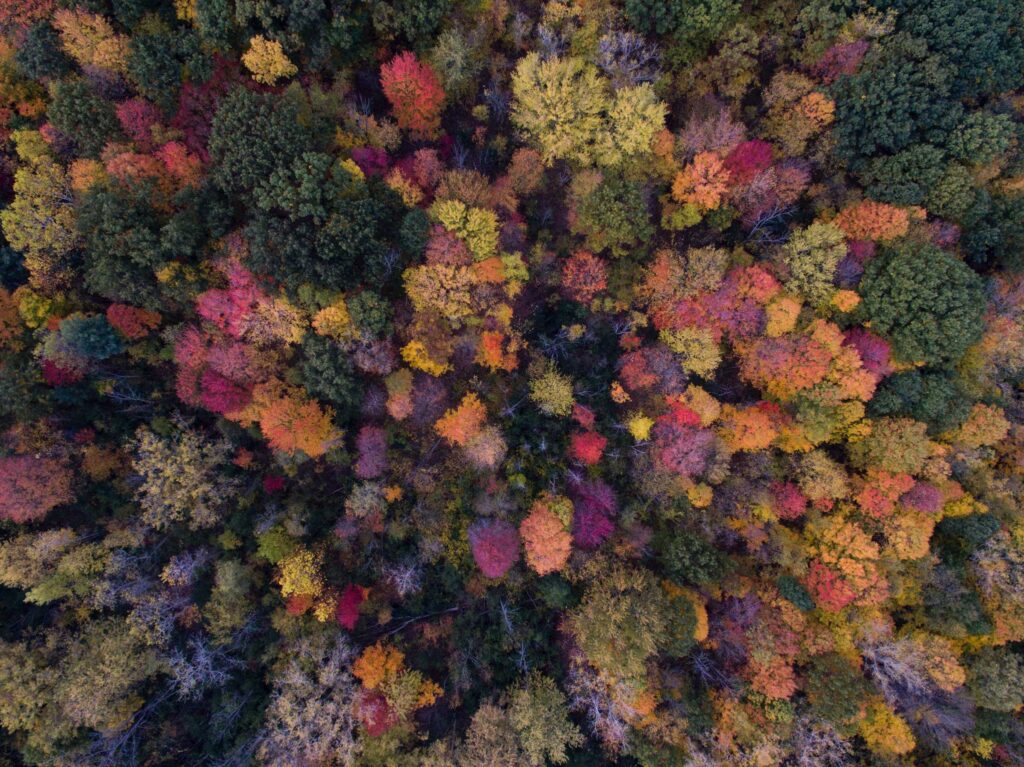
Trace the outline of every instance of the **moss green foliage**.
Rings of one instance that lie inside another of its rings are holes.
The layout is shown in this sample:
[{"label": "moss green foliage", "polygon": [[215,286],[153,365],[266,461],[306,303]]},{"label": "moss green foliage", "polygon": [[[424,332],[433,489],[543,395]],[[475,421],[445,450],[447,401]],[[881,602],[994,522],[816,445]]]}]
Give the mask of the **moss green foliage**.
[{"label": "moss green foliage", "polygon": [[739,16],[740,4],[734,0],[700,0],[696,2],[685,2],[681,0],[670,0],[666,2],[656,2],[652,0],[626,0],[625,13],[634,27],[642,31],[667,37],[680,49],[681,59],[690,60],[704,54],[711,45]]},{"label": "moss green foliage", "polygon": [[907,241],[886,249],[868,265],[862,282],[863,310],[874,330],[891,339],[895,353],[903,360],[924,363],[939,367],[949,367],[957,362],[969,346],[980,338],[983,326],[984,299],[981,279],[965,264],[934,246]]},{"label": "moss green foliage", "polygon": [[960,426],[967,417],[970,410],[970,401],[954,374],[946,372],[923,372],[915,370],[896,374],[885,379],[870,403],[869,410],[874,415],[904,415],[928,424],[930,433],[941,433]]}]

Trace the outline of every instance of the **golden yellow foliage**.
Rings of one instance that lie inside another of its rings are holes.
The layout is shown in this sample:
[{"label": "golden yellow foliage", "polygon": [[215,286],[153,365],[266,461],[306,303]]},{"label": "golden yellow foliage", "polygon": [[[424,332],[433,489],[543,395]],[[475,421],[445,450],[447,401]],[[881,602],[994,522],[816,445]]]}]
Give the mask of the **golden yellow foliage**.
[{"label": "golden yellow foliage", "polygon": [[322,565],[322,557],[309,549],[301,548],[281,560],[278,581],[283,597],[296,596],[305,596],[314,598],[320,595],[324,588],[324,584],[320,570]]},{"label": "golden yellow foliage", "polygon": [[413,368],[437,377],[442,375],[450,369],[449,362],[432,359],[426,347],[421,341],[412,340],[402,348],[401,353],[403,360]]},{"label": "golden yellow foliage", "polygon": [[122,72],[126,70],[129,47],[128,37],[116,34],[108,21],[102,16],[80,9],[60,9],[54,14],[53,24],[60,34],[62,46],[68,54],[83,66]]},{"label": "golden yellow foliage", "polygon": [[281,79],[293,76],[298,71],[296,66],[287,58],[280,43],[275,40],[268,40],[261,35],[256,35],[249,40],[249,48],[242,56],[242,62],[251,73],[254,80],[260,83],[268,85],[274,85]]},{"label": "golden yellow foliage", "polygon": [[897,756],[908,753],[913,750],[916,744],[914,737],[907,723],[881,701],[870,705],[866,716],[859,725],[859,732],[872,752],[880,755]]},{"label": "golden yellow foliage", "polygon": [[402,669],[404,661],[404,654],[393,646],[379,642],[366,648],[353,665],[352,672],[361,682],[366,689],[376,689],[383,683],[396,677]]}]

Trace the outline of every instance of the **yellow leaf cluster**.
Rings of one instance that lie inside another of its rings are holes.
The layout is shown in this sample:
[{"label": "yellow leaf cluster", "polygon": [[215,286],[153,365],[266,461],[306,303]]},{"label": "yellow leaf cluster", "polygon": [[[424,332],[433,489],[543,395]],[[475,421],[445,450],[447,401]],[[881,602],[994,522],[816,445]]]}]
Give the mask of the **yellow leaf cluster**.
[{"label": "yellow leaf cluster", "polygon": [[493,211],[477,207],[470,207],[455,198],[437,201],[431,208],[431,213],[446,229],[462,239],[476,261],[482,261],[496,255],[499,237],[497,216]]},{"label": "yellow leaf cluster", "polygon": [[436,377],[441,376],[451,368],[448,362],[433,359],[425,345],[421,341],[412,340],[401,349],[401,355],[404,361],[415,369],[420,370]]},{"label": "yellow leaf cluster", "polygon": [[320,595],[324,588],[324,584],[320,570],[322,565],[322,558],[308,549],[300,548],[285,558],[280,563],[280,570],[278,581],[283,597],[296,596],[306,596],[315,598]]},{"label": "yellow leaf cluster", "polygon": [[314,316],[312,324],[315,331],[318,335],[326,336],[338,340],[349,340],[355,336],[355,328],[353,324],[345,301],[341,299],[322,309]]},{"label": "yellow leaf cluster", "polygon": [[66,52],[82,66],[121,72],[126,71],[129,48],[129,41],[127,37],[116,34],[109,22],[103,16],[80,9],[60,9],[54,14],[53,24],[60,34],[61,42]]},{"label": "yellow leaf cluster", "polygon": [[870,750],[876,754],[888,756],[900,756],[913,750],[916,743],[908,724],[882,702],[877,702],[869,707],[867,715],[859,724],[859,732]]},{"label": "yellow leaf cluster", "polygon": [[274,85],[281,79],[290,77],[297,73],[297,68],[286,56],[280,43],[275,40],[268,40],[261,35],[256,35],[249,40],[249,48],[242,56],[242,62],[251,73],[254,80],[260,83],[268,85]]}]

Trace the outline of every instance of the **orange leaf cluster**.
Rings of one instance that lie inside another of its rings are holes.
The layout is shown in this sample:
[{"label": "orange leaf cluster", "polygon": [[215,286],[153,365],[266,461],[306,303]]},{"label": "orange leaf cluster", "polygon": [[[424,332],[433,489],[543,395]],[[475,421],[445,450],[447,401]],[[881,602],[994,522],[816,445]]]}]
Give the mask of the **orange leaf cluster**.
[{"label": "orange leaf cluster", "polygon": [[703,152],[696,155],[691,163],[676,175],[672,187],[672,198],[681,203],[692,204],[704,210],[711,210],[720,206],[727,191],[730,174],[721,158],[715,152]]},{"label": "orange leaf cluster", "polygon": [[910,215],[906,209],[870,200],[865,200],[843,209],[833,222],[851,240],[891,240],[905,235],[909,229]]},{"label": "orange leaf cluster", "polygon": [[360,680],[364,688],[372,690],[377,688],[388,679],[394,679],[402,669],[404,661],[404,654],[392,646],[379,642],[366,648],[353,665],[352,670],[353,675]]},{"label": "orange leaf cluster", "polygon": [[526,562],[538,575],[545,575],[562,569],[567,562],[571,552],[572,537],[563,521],[554,512],[542,497],[533,503],[529,515],[521,522],[519,531],[522,538],[526,554]]},{"label": "orange leaf cluster", "polygon": [[258,419],[262,432],[273,449],[289,453],[301,451],[313,459],[325,454],[337,440],[338,434],[332,422],[333,412],[295,392],[279,391],[271,393],[265,385],[254,390],[254,401],[258,408]]},{"label": "orange leaf cluster", "polygon": [[447,411],[435,424],[435,429],[439,435],[446,439],[450,444],[464,446],[480,433],[486,421],[486,409],[475,393],[468,393],[462,399],[458,407]]}]

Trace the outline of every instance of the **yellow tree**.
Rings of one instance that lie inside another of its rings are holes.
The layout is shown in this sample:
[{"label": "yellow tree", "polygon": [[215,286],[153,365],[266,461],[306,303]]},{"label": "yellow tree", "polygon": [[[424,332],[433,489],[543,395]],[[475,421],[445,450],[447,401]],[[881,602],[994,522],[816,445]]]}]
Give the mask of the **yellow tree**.
[{"label": "yellow tree", "polygon": [[268,85],[274,85],[281,79],[293,76],[298,71],[296,66],[286,56],[280,43],[275,40],[268,40],[261,35],[256,35],[249,40],[249,48],[242,57],[242,62],[251,73],[254,80],[260,83]]},{"label": "yellow tree", "polygon": [[589,165],[593,157],[595,144],[600,140],[605,129],[605,115],[609,105],[608,84],[595,67],[578,57],[542,59],[535,51],[520,59],[512,79],[513,96],[512,119],[515,125],[540,152],[547,165],[561,158]]},{"label": "yellow tree", "polygon": [[76,221],[70,184],[66,172],[45,153],[36,151],[31,136],[19,136],[15,136],[19,155],[24,163],[15,174],[13,200],[0,214],[0,224],[9,243],[24,255],[33,286],[47,290],[64,282],[68,277],[66,259],[77,244]]}]

